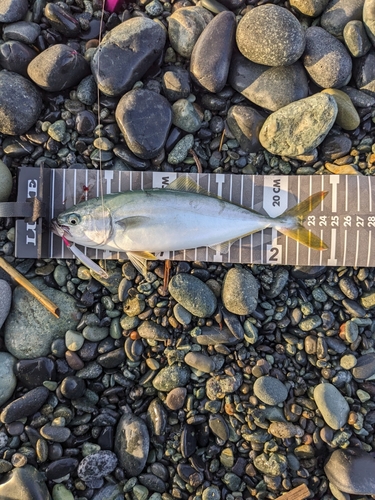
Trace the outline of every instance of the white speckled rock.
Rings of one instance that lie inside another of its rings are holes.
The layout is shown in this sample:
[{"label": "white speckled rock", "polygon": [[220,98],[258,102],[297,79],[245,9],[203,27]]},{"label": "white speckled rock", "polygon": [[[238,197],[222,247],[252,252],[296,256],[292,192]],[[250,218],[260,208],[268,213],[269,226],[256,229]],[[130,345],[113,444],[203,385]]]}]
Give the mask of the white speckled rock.
[{"label": "white speckled rock", "polygon": [[328,426],[335,430],[339,429],[346,423],[349,412],[349,406],[346,400],[339,390],[333,385],[329,383],[321,383],[314,388],[314,398],[319,410],[321,413],[324,420]]}]

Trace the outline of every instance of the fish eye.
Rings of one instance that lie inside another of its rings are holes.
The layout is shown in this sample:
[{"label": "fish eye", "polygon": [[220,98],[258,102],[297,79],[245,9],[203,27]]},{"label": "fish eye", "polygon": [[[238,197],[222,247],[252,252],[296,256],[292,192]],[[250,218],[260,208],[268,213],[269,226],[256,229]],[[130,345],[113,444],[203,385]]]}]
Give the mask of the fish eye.
[{"label": "fish eye", "polygon": [[77,225],[80,221],[80,217],[75,214],[73,214],[69,216],[68,223],[73,226]]}]

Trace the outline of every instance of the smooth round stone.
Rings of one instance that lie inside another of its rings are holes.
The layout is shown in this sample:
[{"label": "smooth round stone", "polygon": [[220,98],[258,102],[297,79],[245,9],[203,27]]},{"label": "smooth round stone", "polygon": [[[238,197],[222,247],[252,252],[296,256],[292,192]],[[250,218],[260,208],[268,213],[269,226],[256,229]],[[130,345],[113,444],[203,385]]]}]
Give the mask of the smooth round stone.
[{"label": "smooth round stone", "polygon": [[71,375],[64,378],[61,383],[60,388],[62,395],[69,399],[77,399],[83,396],[86,390],[86,385],[83,379],[72,375]]},{"label": "smooth round stone", "polygon": [[265,119],[260,113],[251,107],[239,105],[235,105],[229,109],[227,117],[227,123],[230,130],[243,150],[248,153],[256,152],[260,150],[261,146],[258,139],[260,131]]},{"label": "smooth round stone", "polygon": [[275,377],[267,376],[262,376],[257,378],[253,386],[253,391],[255,396],[259,398],[263,403],[274,406],[285,401],[288,397],[288,393],[287,389],[283,383]]},{"label": "smooth round stone", "polygon": [[306,30],[306,48],[302,60],[304,66],[313,81],[319,86],[325,88],[339,88],[347,84],[351,78],[352,70],[352,60],[344,45],[336,38],[322,28],[313,26]]},{"label": "smooth round stone", "polygon": [[84,338],[90,341],[94,342],[98,342],[108,337],[109,333],[109,328],[107,327],[103,327],[92,325],[94,326],[87,326],[83,329],[82,334]]},{"label": "smooth round stone", "polygon": [[333,36],[338,37],[342,36],[345,25],[352,20],[362,20],[362,15],[363,7],[365,0],[330,0],[330,1],[323,13],[321,17],[320,23],[323,29],[332,34]]},{"label": "smooth round stone", "polygon": [[328,4],[329,0],[290,0],[290,5],[296,10],[302,14],[311,17],[317,17],[321,14]]},{"label": "smooth round stone", "polygon": [[[4,323],[8,316],[11,307],[12,297],[12,290],[10,286],[7,281],[0,279],[0,329]],[[0,178],[2,182],[6,185],[9,181],[8,174],[11,178],[11,175],[8,169],[4,163],[0,159]],[[10,193],[6,197],[5,195],[7,190],[4,190],[4,196],[0,196],[0,201],[7,201]],[[0,195],[1,193],[1,184],[0,186]],[[3,169],[3,165],[7,170]],[[8,188],[9,186],[5,186]]]},{"label": "smooth round stone", "polygon": [[18,362],[15,368],[15,373],[19,381],[27,388],[34,388],[42,385],[46,381],[51,381],[55,380],[56,374],[55,363],[52,359],[45,357],[38,357],[40,358],[22,360]]},{"label": "smooth round stone", "polygon": [[233,49],[235,42],[235,32],[236,24],[235,15],[229,11],[224,11],[216,15],[213,20],[209,23],[200,36],[195,45],[190,60],[190,71],[194,81],[210,92],[215,93],[220,92],[224,87],[226,83]]},{"label": "smooth round stone", "polygon": [[330,95],[335,99],[337,106],[338,110],[336,118],[336,123],[345,130],[355,130],[360,124],[360,119],[358,114],[350,98],[346,93],[341,90],[337,89],[324,89],[321,93],[326,93]]},{"label": "smooth round stone", "polygon": [[352,370],[353,377],[360,380],[364,380],[372,378],[375,374],[375,353],[368,353],[364,354],[357,359],[357,364]]},{"label": "smooth round stone", "polygon": [[148,406],[146,418],[150,431],[153,436],[161,436],[165,433],[168,417],[166,410],[163,404],[159,398],[155,398]]},{"label": "smooth round stone", "polygon": [[72,330],[68,330],[65,335],[65,343],[67,348],[71,351],[77,351],[82,347],[85,340],[83,336],[80,332],[77,332]]},{"label": "smooth round stone", "polygon": [[309,152],[321,144],[334,124],[337,114],[337,105],[335,99],[331,96],[320,93],[290,104],[271,114],[266,120],[260,132],[259,140],[263,147],[273,154],[291,157],[295,157]]},{"label": "smooth round stone", "polygon": [[347,370],[349,370],[355,367],[357,363],[357,358],[352,354],[348,354],[343,356],[340,358],[340,366]]},{"label": "smooth round stone", "polygon": [[194,47],[199,37],[207,25],[213,18],[212,14],[207,10],[201,7],[183,7],[176,10],[172,15],[168,17],[168,35],[171,46],[177,53],[186,58],[190,58]]},{"label": "smooth round stone", "polygon": [[326,424],[333,429],[337,430],[344,426],[347,420],[349,412],[349,406],[346,400],[339,390],[333,385],[329,383],[321,383],[314,388],[314,399],[320,412]]},{"label": "smooth round stone", "polygon": [[118,460],[114,452],[107,450],[102,450],[96,453],[93,453],[85,457],[78,465],[77,474],[80,479],[89,487],[94,486],[97,482],[97,480],[111,473],[116,468]]},{"label": "smooth round stone", "polygon": [[30,63],[27,70],[29,77],[41,88],[49,92],[57,92],[77,85],[82,79],[88,75],[89,71],[88,63],[84,57],[69,46],[62,44],[56,44],[43,51],[35,58]]},{"label": "smooth round stone", "polygon": [[225,307],[229,312],[240,315],[245,315],[252,314],[256,308],[258,303],[258,296],[259,286],[258,282],[251,272],[243,267],[232,267],[227,273],[224,279],[222,290],[222,300]]},{"label": "smooth round stone", "polygon": [[188,155],[190,150],[194,144],[194,138],[193,134],[188,134],[179,141],[177,143],[171,151],[168,156],[168,162],[173,165],[176,165],[184,161]]},{"label": "smooth round stone", "polygon": [[201,128],[202,122],[201,118],[194,106],[191,102],[186,99],[180,99],[172,105],[173,116],[172,121],[175,126],[178,127],[184,131],[190,133],[195,133]]},{"label": "smooth round stone", "polygon": [[173,298],[192,314],[198,317],[203,318],[210,317],[215,311],[217,304],[217,300],[214,294],[208,286],[199,279],[189,274],[181,273],[172,277],[168,285],[169,292]]},{"label": "smooth round stone", "polygon": [[[342,134],[336,134],[330,133],[326,138],[321,145],[321,151],[322,155],[326,160],[331,161],[344,156],[349,153],[352,148],[352,142],[349,137]],[[321,302],[325,302],[327,297],[323,297],[325,300],[321,300]]]},{"label": "smooth round stone", "polygon": [[373,472],[375,467],[375,459],[372,454],[358,448],[349,448],[345,449],[336,449],[330,456],[324,467],[325,474],[331,483],[341,491],[347,493],[355,495],[375,495],[375,476]]},{"label": "smooth round stone", "polygon": [[344,40],[347,47],[353,58],[354,57],[360,57],[365,55],[371,48],[371,43],[367,35],[365,27],[362,21],[358,20],[354,20],[347,23],[344,29],[343,34]]},{"label": "smooth round stone", "polygon": [[171,102],[188,97],[190,93],[190,76],[188,71],[176,66],[168,66],[162,77],[162,86],[163,92],[167,99]]},{"label": "smooth round stone", "polygon": [[77,87],[77,99],[82,103],[86,105],[91,106],[96,102],[97,96],[97,87],[95,79],[91,74],[81,81]]},{"label": "smooth round stone", "polygon": [[187,393],[187,389],[184,387],[177,387],[169,391],[165,401],[166,406],[171,410],[175,411],[181,409],[184,405]]},{"label": "smooth round stone", "polygon": [[242,373],[237,373],[233,376],[218,376],[212,377],[206,381],[206,394],[208,398],[212,401],[223,399],[226,395],[231,394],[238,390],[241,385],[243,381]]},{"label": "smooth round stone", "polygon": [[32,83],[22,76],[2,69],[0,72],[0,133],[7,135],[19,135],[25,133],[38,119],[42,106],[42,102],[40,94]]},{"label": "smooth round stone", "polygon": [[37,469],[30,465],[26,465],[19,468],[14,468],[3,476],[0,486],[0,498],[10,500],[52,500],[45,481],[41,473]]},{"label": "smooth round stone", "polygon": [[160,24],[145,17],[135,17],[122,23],[107,33],[95,53],[91,61],[91,69],[100,90],[105,94],[111,96],[121,95],[131,89],[136,81],[140,80],[161,54],[166,41],[166,32]]},{"label": "smooth round stone", "polygon": [[291,12],[284,8],[274,5],[263,5],[254,8],[245,14],[238,24],[236,35],[237,46],[242,54],[255,63],[271,66],[284,66],[292,64],[298,60],[304,51],[305,45],[305,37],[301,26],[297,19]]},{"label": "smooth round stone", "polygon": [[370,93],[373,97],[375,94],[375,52],[372,48],[365,56],[358,58],[354,60],[354,71],[353,73],[355,82],[358,89]]},{"label": "smooth round stone", "polygon": [[63,339],[67,330],[71,329],[75,329],[81,316],[81,312],[76,306],[76,302],[74,298],[63,292],[45,286],[42,280],[38,279],[33,281],[43,293],[58,306],[62,313],[60,318],[56,318],[48,311],[33,297],[25,290],[20,287],[16,287],[13,294],[13,301],[11,310],[4,327],[4,334],[6,349],[18,359],[33,359],[50,354],[51,346],[52,342],[59,338]]},{"label": "smooth round stone", "polygon": [[3,406],[8,400],[12,396],[13,392],[16,387],[17,383],[17,379],[15,375],[14,371],[16,360],[12,355],[5,352],[0,352],[0,405]]},{"label": "smooth round stone", "polygon": [[189,325],[191,322],[192,318],[192,314],[179,304],[176,304],[173,309],[173,313],[176,319],[180,324],[185,325]]},{"label": "smooth round stone", "polygon": [[217,486],[210,486],[206,488],[205,488],[202,493],[202,500],[219,500],[221,499],[221,495],[220,490]]},{"label": "smooth round stone", "polygon": [[267,110],[274,111],[295,101],[299,100],[308,96],[308,83],[305,69],[300,62],[287,66],[270,67],[255,63],[247,59],[239,53],[236,53],[232,59],[229,77],[229,82],[233,88],[239,92],[252,102]]},{"label": "smooth round stone", "polygon": [[33,44],[39,35],[40,35],[41,29],[39,25],[35,23],[31,22],[19,21],[19,22],[8,25],[4,27],[3,32],[3,37],[4,41],[11,40],[19,41],[28,44]]},{"label": "smooth round stone", "polygon": [[47,440],[60,443],[64,443],[70,437],[71,433],[70,429],[66,427],[54,425],[44,425],[40,430],[41,435]]},{"label": "smooth round stone", "polygon": [[210,373],[215,370],[215,363],[213,359],[209,356],[207,356],[201,353],[195,352],[190,352],[185,355],[184,362],[191,367],[202,372],[206,373]]},{"label": "smooth round stone", "polygon": [[76,471],[78,464],[78,460],[68,457],[70,458],[63,458],[52,461],[47,467],[45,471],[46,478],[49,480],[53,480],[62,478],[67,475],[71,473]]},{"label": "smooth round stone", "polygon": [[196,340],[199,345],[215,345],[219,344],[230,345],[237,343],[238,339],[232,334],[228,328],[224,327],[221,328],[213,326],[211,327],[203,327],[201,330],[201,334],[196,337]]},{"label": "smooth round stone", "polygon": [[137,330],[140,337],[149,340],[164,341],[170,339],[170,335],[167,329],[153,321],[144,321],[138,326]]},{"label": "smooth round stone", "polygon": [[274,436],[281,439],[288,439],[294,437],[302,437],[305,431],[300,427],[290,422],[272,422],[269,427],[268,430],[269,433]]},{"label": "smooth round stone", "polygon": [[363,22],[365,26],[366,31],[369,38],[373,45],[375,42],[375,0],[365,0],[363,8]]},{"label": "smooth round stone", "polygon": [[53,500],[74,500],[74,497],[72,493],[66,488],[64,484],[55,484],[53,487],[52,492]]},{"label": "smooth round stone", "polygon": [[150,439],[146,423],[140,418],[130,413],[122,416],[117,426],[114,444],[115,442],[114,450],[117,456],[119,464],[124,470],[126,477],[132,477],[137,476],[144,470],[148,456],[150,443]]},{"label": "smooth round stone", "polygon": [[167,366],[163,368],[159,371],[155,377],[152,382],[153,387],[158,391],[167,392],[177,387],[182,387],[186,385],[190,379],[191,371],[187,366],[171,365],[173,366]]},{"label": "smooth round stone", "polygon": [[0,23],[10,23],[21,20],[25,15],[28,9],[28,0],[2,0],[0,3]]},{"label": "smooth round stone", "polygon": [[73,16],[65,9],[62,8],[58,5],[51,2],[46,5],[44,9],[44,15],[48,20],[49,23],[52,27],[54,29],[65,36],[69,38],[74,38],[79,35],[81,30],[80,25],[77,19]]},{"label": "smooth round stone", "polygon": [[3,69],[14,72],[23,76],[27,78],[27,68],[30,63],[38,54],[36,50],[29,46],[24,43],[17,41],[8,41],[0,45],[0,64]]},{"label": "smooth round stone", "polygon": [[97,118],[92,111],[88,110],[84,110],[77,113],[76,117],[75,126],[76,130],[80,135],[89,136],[93,133],[94,130],[97,125]]},{"label": "smooth round stone", "polygon": [[0,415],[0,421],[3,423],[11,423],[15,421],[31,415],[38,411],[47,399],[49,395],[49,390],[44,387],[36,387],[38,388],[32,389],[19,398],[8,404],[2,411]]},{"label": "smooth round stone", "polygon": [[116,109],[116,120],[119,127],[130,150],[137,156],[143,159],[150,159],[156,157],[162,150],[165,144],[172,121],[172,110],[170,105],[164,97],[152,91],[140,89],[136,89],[126,93],[121,99]]}]

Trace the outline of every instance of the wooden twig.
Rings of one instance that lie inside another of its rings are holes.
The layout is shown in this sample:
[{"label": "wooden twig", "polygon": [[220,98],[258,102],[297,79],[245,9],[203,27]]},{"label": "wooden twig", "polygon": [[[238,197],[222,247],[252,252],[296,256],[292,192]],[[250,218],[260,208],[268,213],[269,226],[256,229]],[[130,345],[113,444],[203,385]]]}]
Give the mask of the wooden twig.
[{"label": "wooden twig", "polygon": [[297,487],[276,498],[275,500],[304,500],[310,496],[310,491],[306,484],[302,484]]},{"label": "wooden twig", "polygon": [[203,171],[201,163],[198,156],[194,150],[192,149],[189,150],[189,151],[192,155],[196,164],[198,172],[199,173],[203,173]]},{"label": "wooden twig", "polygon": [[16,282],[24,288],[34,297],[49,311],[57,318],[61,317],[60,316],[60,312],[57,306],[41,292],[32,284],[21,274],[15,269],[2,257],[0,257],[0,267],[6,271]]},{"label": "wooden twig", "polygon": [[165,292],[167,291],[169,282],[170,271],[172,266],[171,267],[171,262],[168,258],[166,261],[165,259],[164,273],[164,277],[163,288]]},{"label": "wooden twig", "polygon": [[221,138],[219,146],[219,153],[222,149],[223,143],[224,142],[225,132],[225,127],[222,132]]}]

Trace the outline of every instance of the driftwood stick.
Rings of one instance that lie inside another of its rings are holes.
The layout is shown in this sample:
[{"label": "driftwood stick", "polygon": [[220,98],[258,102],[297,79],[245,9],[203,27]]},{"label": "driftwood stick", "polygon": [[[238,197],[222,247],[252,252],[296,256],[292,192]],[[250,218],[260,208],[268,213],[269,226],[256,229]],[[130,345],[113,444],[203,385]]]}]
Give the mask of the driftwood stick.
[{"label": "driftwood stick", "polygon": [[21,274],[15,269],[2,257],[0,257],[0,267],[6,271],[16,282],[24,288],[34,297],[49,311],[57,318],[61,317],[60,316],[60,312],[57,306],[32,284]]},{"label": "driftwood stick", "polygon": [[310,491],[306,485],[302,484],[297,487],[276,498],[275,500],[304,500],[310,495]]}]

